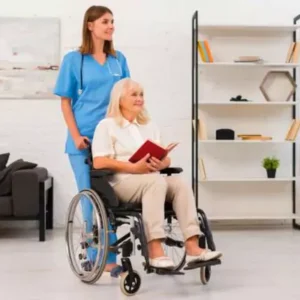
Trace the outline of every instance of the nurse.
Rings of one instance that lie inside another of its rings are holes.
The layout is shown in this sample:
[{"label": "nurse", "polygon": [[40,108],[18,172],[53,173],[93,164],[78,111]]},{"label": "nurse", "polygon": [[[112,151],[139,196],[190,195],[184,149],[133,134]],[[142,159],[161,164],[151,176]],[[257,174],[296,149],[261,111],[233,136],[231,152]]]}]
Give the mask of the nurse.
[{"label": "nurse", "polygon": [[[87,147],[85,140],[92,142],[96,126],[105,116],[110,96],[111,89],[116,82],[126,77],[130,77],[130,74],[125,56],[119,51],[116,51],[113,46],[112,38],[114,31],[114,24],[113,13],[109,8],[101,6],[91,6],[86,12],[83,20],[82,39],[82,43],[78,50],[72,51],[65,55],[62,62],[54,91],[54,94],[61,97],[61,107],[64,119],[68,128],[65,148],[65,152],[68,154],[70,163],[76,180],[78,191],[90,188],[89,166],[85,162],[87,155]],[[92,204],[86,199],[82,199],[81,202],[83,217],[87,222],[87,230],[91,232],[92,226]],[[111,276],[116,276],[121,267],[116,264],[116,253],[109,253],[105,271],[111,272]],[[91,248],[88,251],[89,260],[94,261],[97,253],[95,249]],[[110,244],[116,240],[116,236],[113,232],[109,234]]]}]

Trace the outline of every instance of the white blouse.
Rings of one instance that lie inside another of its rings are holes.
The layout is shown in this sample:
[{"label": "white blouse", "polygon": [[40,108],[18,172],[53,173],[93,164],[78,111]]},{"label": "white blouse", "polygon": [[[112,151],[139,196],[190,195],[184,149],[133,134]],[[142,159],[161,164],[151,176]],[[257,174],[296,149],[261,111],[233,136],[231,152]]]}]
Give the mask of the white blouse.
[{"label": "white blouse", "polygon": [[[122,126],[118,125],[114,118],[106,118],[99,122],[95,130],[92,145],[92,150],[93,158],[101,156],[105,156],[111,158],[122,161],[128,161],[134,152],[148,139],[150,139],[157,143],[162,144],[160,130],[154,123],[150,122],[144,125],[138,123],[136,120],[131,123],[127,120],[124,119]],[[131,174],[119,173],[109,179],[110,184],[114,185],[121,180],[130,175]]]}]

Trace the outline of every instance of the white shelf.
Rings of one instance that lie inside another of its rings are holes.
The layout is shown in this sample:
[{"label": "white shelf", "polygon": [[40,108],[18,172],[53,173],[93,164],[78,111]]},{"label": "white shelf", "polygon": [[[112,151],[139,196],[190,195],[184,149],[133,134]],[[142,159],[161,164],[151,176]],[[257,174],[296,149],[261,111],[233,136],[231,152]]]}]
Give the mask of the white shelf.
[{"label": "white shelf", "polygon": [[260,68],[264,67],[275,68],[295,68],[300,67],[300,63],[279,63],[271,62],[257,63],[237,62],[213,62],[211,63],[207,62],[203,62],[200,60],[197,64],[201,67],[255,67]]},{"label": "white shelf", "polygon": [[300,28],[300,24],[294,25],[284,25],[276,24],[272,25],[264,24],[252,24],[254,25],[244,24],[198,24],[198,30],[200,34],[219,36],[242,36],[255,35],[259,36],[264,35],[262,36],[271,35],[289,35]]},{"label": "white shelf", "polygon": [[296,214],[289,214],[285,215],[277,215],[279,216],[273,215],[260,215],[254,216],[256,215],[250,216],[208,216],[209,220],[283,220],[300,219],[300,216]]},{"label": "white shelf", "polygon": [[[300,24],[293,24],[292,20],[286,24],[225,24],[201,23],[196,13],[194,19],[198,25],[196,29],[198,34],[197,40],[206,40],[212,44],[212,53],[215,58],[214,62],[203,62],[196,41],[194,41],[194,52],[198,54],[196,63],[194,62],[192,71],[196,70],[202,75],[200,80],[197,75],[193,77],[193,88],[199,84],[196,80],[203,81],[200,94],[197,89],[193,97],[193,106],[199,114],[199,119],[208,119],[206,123],[210,123],[210,119],[219,119],[214,122],[216,127],[220,127],[233,114],[237,116],[234,124],[243,125],[241,118],[245,118],[248,126],[257,127],[261,124],[256,124],[256,119],[248,117],[247,111],[252,114],[255,110],[258,120],[269,127],[267,116],[263,119],[265,115],[279,116],[278,122],[291,122],[292,118],[299,118],[297,111],[295,117],[291,114],[290,109],[295,110],[300,102],[300,97],[297,101],[269,102],[262,97],[257,84],[250,90],[254,83],[252,79],[258,79],[259,74],[274,70],[291,72],[300,67],[300,61],[295,63],[285,63],[285,57],[295,32],[300,29]],[[212,166],[218,166],[217,154],[225,151],[230,153],[230,159],[237,161],[223,173],[217,172],[203,180],[199,158],[195,166],[198,171],[199,202],[203,201],[203,207],[210,208],[211,213],[206,212],[209,220],[285,220],[300,219],[300,213],[292,214],[292,207],[293,193],[292,188],[298,179],[298,175],[290,172],[277,172],[275,178],[268,178],[266,171],[255,173],[251,172],[247,173],[246,166],[241,165],[240,172],[234,172],[233,166],[237,167],[240,159],[239,155],[232,157],[231,147],[250,147],[254,150],[256,146],[261,150],[267,150],[257,155],[272,155],[269,148],[276,148],[283,147],[288,149],[298,141],[287,141],[283,135],[275,136],[273,140],[243,140],[237,137],[233,140],[216,140],[213,136],[206,140],[201,140],[195,136],[194,142],[205,147],[202,156],[205,168],[213,161]],[[258,62],[240,62],[234,61],[240,54],[232,56],[231,46],[236,53],[249,51],[243,55],[258,55],[263,59]],[[246,94],[253,93],[252,101],[230,101],[230,97],[223,96],[230,93],[230,89],[242,94],[244,88]],[[231,196],[239,186],[244,186],[245,198],[242,189],[238,191],[239,195],[233,200],[238,200],[238,204],[231,200]],[[265,53],[268,45],[273,54],[269,59],[265,54],[258,54],[260,45]],[[252,206],[251,191],[255,191],[255,208],[242,210],[238,208]],[[223,200],[223,205],[236,208],[225,211],[220,204]],[[293,151],[288,151],[277,156],[291,156]],[[270,194],[256,188],[264,188],[275,192]],[[242,50],[236,49],[239,41]],[[279,49],[273,46],[279,44],[283,46]],[[272,207],[268,208],[268,205],[279,205],[279,207]],[[226,159],[226,154],[222,154],[222,158]],[[229,72],[237,73],[230,76]],[[221,93],[224,85],[225,92]],[[217,56],[219,50],[222,55]],[[282,196],[284,203],[280,203]],[[213,113],[219,111],[223,114]],[[243,156],[242,160],[248,158]],[[249,190],[248,186],[254,188]],[[212,191],[217,193],[211,195]],[[212,148],[216,152],[211,152]]]},{"label": "white shelf", "polygon": [[200,180],[199,178],[199,182],[242,182],[292,182],[296,180],[296,178],[294,177],[278,177],[274,178],[260,177],[239,178],[227,178],[223,177],[225,178],[207,178],[204,180]]},{"label": "white shelf", "polygon": [[202,102],[198,102],[198,105],[201,106],[287,106],[298,105],[299,103],[299,101],[295,101],[273,102],[267,102],[269,101],[261,102],[256,101],[240,102],[235,101],[221,102],[209,102],[204,101]]},{"label": "white shelf", "polygon": [[280,143],[287,144],[291,144],[295,143],[295,141],[277,140],[243,140],[239,139],[231,140],[200,140],[199,138],[199,143],[210,144],[228,144],[226,143],[238,144],[242,143],[243,144],[249,143],[250,144],[271,144]]}]

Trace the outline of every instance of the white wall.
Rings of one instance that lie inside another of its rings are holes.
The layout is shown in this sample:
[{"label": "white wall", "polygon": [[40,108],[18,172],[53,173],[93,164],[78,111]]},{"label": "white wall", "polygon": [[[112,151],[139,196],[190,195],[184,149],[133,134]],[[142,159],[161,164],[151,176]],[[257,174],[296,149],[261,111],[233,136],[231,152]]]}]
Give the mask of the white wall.
[{"label": "white wall", "polygon": [[[146,90],[146,98],[151,115],[160,123],[168,141],[178,140],[182,144],[174,153],[174,164],[179,164],[186,170],[185,176],[190,179],[190,149],[191,75],[191,18],[194,11],[198,9],[201,22],[238,23],[291,23],[295,14],[300,13],[300,3],[296,1],[264,0],[229,0],[225,1],[217,0],[206,1],[198,0],[159,0],[145,1],[129,0],[123,1],[119,0],[103,1],[56,0],[46,1],[28,0],[24,2],[15,0],[7,1],[2,0],[1,16],[49,16],[60,17],[62,30],[61,51],[62,55],[69,47],[77,46],[80,40],[82,19],[85,9],[93,4],[107,5],[114,11],[116,23],[115,45],[127,56],[133,78],[143,83]],[[48,168],[55,181],[55,226],[63,225],[68,203],[76,192],[74,181],[64,150],[65,128],[60,111],[60,104],[58,100],[29,100],[0,100],[0,152],[11,151],[11,160],[22,158],[36,162]]]}]

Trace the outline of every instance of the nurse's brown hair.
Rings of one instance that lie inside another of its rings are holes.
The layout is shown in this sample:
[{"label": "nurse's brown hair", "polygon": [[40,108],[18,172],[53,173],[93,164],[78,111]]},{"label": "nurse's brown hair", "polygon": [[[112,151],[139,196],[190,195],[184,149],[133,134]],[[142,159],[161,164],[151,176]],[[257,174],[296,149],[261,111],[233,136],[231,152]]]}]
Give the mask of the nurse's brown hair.
[{"label": "nurse's brown hair", "polygon": [[[80,47],[79,46],[79,51],[83,54],[92,54],[93,52],[93,43],[91,33],[88,27],[88,23],[96,20],[103,16],[104,14],[108,13],[112,15],[113,15],[112,11],[108,8],[104,6],[90,6],[85,13],[83,22],[82,33],[82,43]],[[112,55],[115,56],[116,54],[112,41],[105,41],[104,43],[104,47],[103,51],[108,55]]]}]

